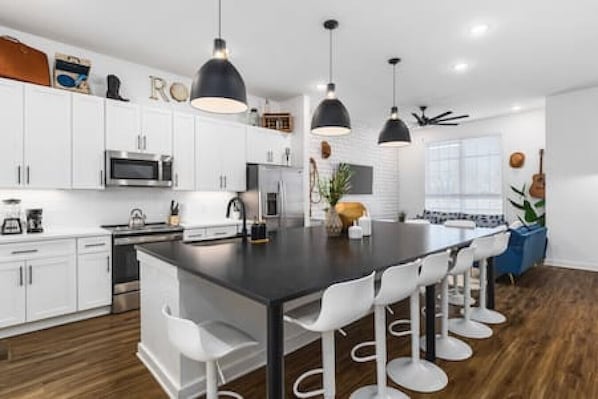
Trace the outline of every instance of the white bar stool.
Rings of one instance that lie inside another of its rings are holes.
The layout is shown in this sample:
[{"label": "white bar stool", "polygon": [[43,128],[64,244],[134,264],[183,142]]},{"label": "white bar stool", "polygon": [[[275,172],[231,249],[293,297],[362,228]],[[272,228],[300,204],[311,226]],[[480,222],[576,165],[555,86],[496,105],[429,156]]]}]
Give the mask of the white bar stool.
[{"label": "white bar stool", "polygon": [[[475,339],[483,339],[491,337],[493,333],[491,328],[481,323],[471,320],[471,277],[470,273],[473,266],[472,262],[468,270],[463,273],[464,279],[464,288],[463,317],[449,319],[448,324],[449,331],[460,336]],[[496,239],[492,236],[480,238],[473,240],[471,247],[474,251],[473,262],[478,261],[487,257],[493,250]]]},{"label": "white bar stool", "polygon": [[502,314],[496,311],[487,308],[487,258],[499,256],[506,251],[510,237],[511,232],[507,232],[494,235],[494,244],[493,249],[486,258],[481,259],[479,264],[480,270],[480,281],[479,306],[471,309],[471,319],[480,322],[490,324],[500,324],[506,322],[506,317]]},{"label": "white bar stool", "polygon": [[[453,276],[453,286],[449,288],[449,299],[448,297],[449,304],[456,306],[462,306],[464,299],[464,295],[460,289],[458,285],[458,276]],[[459,228],[466,229],[476,229],[476,224],[473,220],[457,219],[455,220],[447,220],[444,224],[445,227]],[[471,305],[475,304],[475,300],[471,297]]]},{"label": "white bar stool", "polygon": [[[360,388],[351,394],[350,399],[408,399],[407,395],[396,389],[387,386],[386,364],[387,360],[386,335],[386,307],[409,297],[417,288],[418,275],[421,261],[419,260],[411,263],[390,267],[383,272],[379,290],[374,301],[375,335],[375,342],[365,342],[355,346],[351,352],[352,359],[357,362],[367,362],[375,359],[377,368],[377,385],[370,385]],[[365,347],[375,345],[376,350],[375,355],[366,357],[359,357],[356,352]]]},{"label": "white bar stool", "polygon": [[[324,291],[321,301],[306,305],[293,310],[284,315],[284,320],[300,326],[307,330],[321,333],[322,339],[322,359],[323,367],[306,372],[297,378],[293,386],[293,392],[297,398],[308,398],[322,394],[325,399],[335,399],[335,353],[334,332],[339,329],[365,316],[371,308],[374,298],[374,282],[375,272],[362,278],[332,285]],[[317,374],[323,374],[323,388],[309,392],[299,392],[299,386],[304,379]]]},{"label": "white bar stool", "polygon": [[[411,357],[403,357],[392,360],[387,366],[387,374],[392,381],[410,390],[421,392],[434,392],[442,389],[448,384],[448,377],[442,369],[433,363],[421,358],[419,342],[420,336],[420,293],[419,288],[438,283],[447,275],[449,264],[449,252],[443,252],[427,256],[423,261],[417,284],[418,288],[410,295],[411,342]],[[388,328],[391,333],[392,323]]]},{"label": "white bar stool", "polygon": [[233,326],[220,321],[209,321],[197,324],[192,321],[172,316],[168,306],[164,304],[162,311],[167,323],[168,337],[171,343],[181,354],[193,360],[206,363],[206,399],[216,399],[220,396],[226,396],[238,399],[243,399],[241,395],[230,391],[218,391],[218,380],[217,371],[224,384],[224,376],[217,362],[221,358],[235,351],[259,344],[252,337]]},{"label": "white bar stool", "polygon": [[[448,336],[449,328],[449,302],[448,304],[449,289],[448,282],[449,276],[455,276],[466,273],[470,270],[473,264],[474,254],[474,248],[468,247],[460,250],[457,255],[454,264],[452,268],[442,281],[441,306],[441,313],[442,317],[441,328],[441,333],[436,335],[435,348],[436,357],[446,360],[453,361],[461,361],[470,358],[473,353],[472,348],[466,343],[454,337]],[[420,340],[422,350],[426,351],[426,338],[424,335]]]}]

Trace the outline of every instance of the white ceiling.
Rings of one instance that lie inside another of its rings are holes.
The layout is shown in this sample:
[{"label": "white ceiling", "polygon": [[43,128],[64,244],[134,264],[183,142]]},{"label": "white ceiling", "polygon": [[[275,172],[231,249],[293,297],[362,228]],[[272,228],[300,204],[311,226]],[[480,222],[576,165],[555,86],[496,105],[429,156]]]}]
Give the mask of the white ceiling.
[{"label": "white ceiling", "polygon": [[[279,100],[300,93],[314,93],[316,83],[327,81],[328,37],[320,23],[332,16],[341,22],[335,34],[335,77],[337,92],[356,120],[383,122],[391,103],[391,69],[385,61],[392,56],[403,57],[398,74],[400,112],[404,119],[421,104],[431,105],[431,114],[449,109],[479,117],[508,112],[515,103],[527,108],[541,106],[545,95],[598,83],[598,0],[455,0],[451,1],[405,0],[350,1],[346,0],[224,0],[223,36],[227,41],[233,62],[241,72],[251,93]],[[217,0],[122,0],[0,0],[0,24],[136,62],[189,76],[211,55],[212,41],[216,34]],[[491,29],[483,38],[472,39],[468,33],[471,26],[480,22],[488,24]],[[471,63],[471,70],[458,75],[450,67],[461,60]]]}]

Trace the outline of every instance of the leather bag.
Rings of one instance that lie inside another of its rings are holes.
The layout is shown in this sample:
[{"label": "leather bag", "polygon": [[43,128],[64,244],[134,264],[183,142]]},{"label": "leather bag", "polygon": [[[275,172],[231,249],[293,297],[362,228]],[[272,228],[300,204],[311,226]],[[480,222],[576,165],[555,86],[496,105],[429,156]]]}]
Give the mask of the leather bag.
[{"label": "leather bag", "polygon": [[22,43],[18,40],[9,36],[0,36],[0,77],[8,78],[40,85],[50,86],[50,76],[48,59],[45,53],[30,47]]}]

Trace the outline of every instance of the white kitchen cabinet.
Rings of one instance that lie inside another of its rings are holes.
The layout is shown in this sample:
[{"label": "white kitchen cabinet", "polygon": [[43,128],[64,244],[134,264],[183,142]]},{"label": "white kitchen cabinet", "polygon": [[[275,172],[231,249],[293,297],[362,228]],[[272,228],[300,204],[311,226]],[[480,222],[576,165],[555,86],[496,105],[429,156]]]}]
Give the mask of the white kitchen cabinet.
[{"label": "white kitchen cabinet", "polygon": [[74,255],[68,255],[46,259],[47,258],[27,260],[27,286],[26,290],[27,310],[26,320],[29,322],[74,312],[77,310],[77,290],[76,267],[76,260]]},{"label": "white kitchen cabinet", "polygon": [[104,98],[80,94],[73,94],[72,101],[72,130],[73,134],[72,141],[73,154],[72,161],[72,166],[73,178],[72,187],[76,189],[104,189],[104,154],[105,148],[104,121]]},{"label": "white kitchen cabinet", "polygon": [[71,188],[71,93],[65,91],[34,85],[25,85],[24,130],[24,144],[25,186],[33,188]]},{"label": "white kitchen cabinet", "polygon": [[2,139],[0,147],[0,187],[7,188],[21,187],[23,183],[23,127],[24,87],[21,83],[5,79],[0,79],[0,130]]},{"label": "white kitchen cabinet", "polygon": [[237,124],[217,121],[209,121],[198,118],[196,125],[196,186],[197,190],[214,191],[225,191],[238,192],[246,190],[246,152],[245,148],[246,138],[245,127]]},{"label": "white kitchen cabinet", "polygon": [[80,311],[110,305],[112,300],[111,261],[111,257],[109,251],[101,251],[101,252],[78,255],[78,309]]},{"label": "white kitchen cabinet", "polygon": [[286,165],[285,154],[285,149],[290,147],[290,138],[289,134],[259,127],[251,126],[247,128],[247,162],[261,164]]},{"label": "white kitchen cabinet", "polygon": [[154,108],[149,108],[143,107],[141,112],[142,122],[141,120],[142,151],[147,153],[165,155],[172,155],[172,112],[166,110]]},{"label": "white kitchen cabinet", "polygon": [[24,323],[26,319],[26,299],[25,276],[25,263],[21,261],[0,263],[0,328],[8,327],[14,325]]},{"label": "white kitchen cabinet", "polygon": [[140,110],[139,105],[130,103],[113,100],[105,100],[105,123],[106,149],[110,150],[132,152],[142,152],[142,142]]},{"label": "white kitchen cabinet", "polygon": [[195,189],[195,118],[193,115],[181,113],[174,113],[173,118],[173,157],[174,179],[173,188],[176,190],[189,190],[191,191]]}]

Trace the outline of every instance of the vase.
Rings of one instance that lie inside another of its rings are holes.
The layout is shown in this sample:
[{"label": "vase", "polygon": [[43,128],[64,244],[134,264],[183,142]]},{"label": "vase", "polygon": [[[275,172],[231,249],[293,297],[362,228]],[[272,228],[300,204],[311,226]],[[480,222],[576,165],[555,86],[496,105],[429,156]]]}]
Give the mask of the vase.
[{"label": "vase", "polygon": [[325,226],[328,236],[333,237],[339,237],[343,229],[343,224],[341,219],[334,206],[330,206],[326,213],[325,222]]}]

